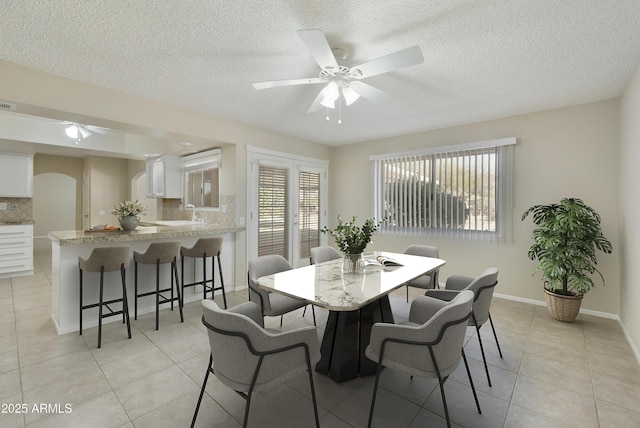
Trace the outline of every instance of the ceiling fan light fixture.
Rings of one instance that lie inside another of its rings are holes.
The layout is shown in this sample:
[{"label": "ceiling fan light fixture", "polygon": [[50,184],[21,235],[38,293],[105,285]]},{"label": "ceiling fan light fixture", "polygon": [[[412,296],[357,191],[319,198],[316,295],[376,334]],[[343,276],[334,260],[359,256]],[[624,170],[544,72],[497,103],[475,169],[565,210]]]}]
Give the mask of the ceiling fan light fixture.
[{"label": "ceiling fan light fixture", "polygon": [[325,107],[335,109],[335,102],[339,97],[339,91],[337,83],[334,81],[330,81],[327,85],[322,91],[323,97],[321,104]]},{"label": "ceiling fan light fixture", "polygon": [[78,127],[75,125],[73,124],[65,128],[65,133],[69,138],[76,139],[78,138]]},{"label": "ceiling fan light fixture", "polygon": [[83,126],[75,123],[73,123],[65,129],[65,133],[68,137],[76,140],[80,138],[85,139],[93,133],[87,129]]},{"label": "ceiling fan light fixture", "polygon": [[360,96],[359,93],[352,88],[348,86],[347,87],[343,87],[342,92],[343,95],[345,99],[346,105],[349,106],[359,99]]}]

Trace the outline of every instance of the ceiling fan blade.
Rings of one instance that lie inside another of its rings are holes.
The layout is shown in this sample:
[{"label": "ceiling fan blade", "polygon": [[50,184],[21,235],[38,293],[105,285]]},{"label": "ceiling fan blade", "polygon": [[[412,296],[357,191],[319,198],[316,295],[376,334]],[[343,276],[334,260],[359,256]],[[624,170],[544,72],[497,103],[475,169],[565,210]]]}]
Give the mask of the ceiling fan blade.
[{"label": "ceiling fan blade", "polygon": [[354,78],[361,79],[385,73],[399,69],[423,63],[424,59],[420,47],[416,45],[376,59],[360,65],[351,68],[351,73]]},{"label": "ceiling fan blade", "polygon": [[298,30],[297,33],[315,60],[322,69],[326,68],[336,70],[339,68],[334,55],[323,32],[317,29],[309,29],[307,30]]},{"label": "ceiling fan blade", "polygon": [[78,126],[78,132],[82,137],[84,139],[88,138],[91,134],[92,136],[92,132],[86,128],[82,126]]},{"label": "ceiling fan blade", "polygon": [[307,112],[308,113],[310,113],[321,110],[323,107],[321,103],[324,97],[323,98],[323,93],[324,87],[323,90],[320,90],[317,96],[311,105]]},{"label": "ceiling fan blade", "polygon": [[311,78],[293,79],[281,80],[269,81],[253,83],[253,87],[258,90],[272,88],[277,87],[298,85],[311,84],[326,83],[325,79],[317,78]]},{"label": "ceiling fan blade", "polygon": [[89,125],[85,125],[85,127],[88,131],[93,132],[104,135],[108,133],[109,129],[107,128],[97,126]]},{"label": "ceiling fan blade", "polygon": [[371,101],[378,102],[384,102],[389,100],[392,98],[390,94],[374,87],[370,85],[360,81],[351,81],[350,85],[360,96]]}]

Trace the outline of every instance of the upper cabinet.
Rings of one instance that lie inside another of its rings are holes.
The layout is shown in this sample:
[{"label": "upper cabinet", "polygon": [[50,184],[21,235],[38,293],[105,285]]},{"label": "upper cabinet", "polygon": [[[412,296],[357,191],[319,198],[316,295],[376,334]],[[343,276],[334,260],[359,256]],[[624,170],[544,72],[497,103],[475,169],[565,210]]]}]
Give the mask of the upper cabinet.
[{"label": "upper cabinet", "polygon": [[10,153],[0,152],[0,197],[25,198],[32,198],[33,169],[33,156],[24,154]]},{"label": "upper cabinet", "polygon": [[154,198],[163,198],[178,199],[182,198],[182,188],[181,165],[180,158],[176,156],[165,155],[147,160],[147,196]]},{"label": "upper cabinet", "polygon": [[219,175],[221,151],[217,149],[181,157],[184,187],[184,200],[185,207],[189,208],[208,209],[215,210],[220,208]]}]

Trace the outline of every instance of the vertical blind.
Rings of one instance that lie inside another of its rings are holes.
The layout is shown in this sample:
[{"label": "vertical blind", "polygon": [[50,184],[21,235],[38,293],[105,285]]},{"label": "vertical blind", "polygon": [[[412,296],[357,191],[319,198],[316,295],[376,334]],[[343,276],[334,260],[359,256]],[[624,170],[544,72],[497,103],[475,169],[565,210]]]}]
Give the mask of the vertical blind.
[{"label": "vertical blind", "polygon": [[373,159],[374,182],[374,211],[376,218],[386,219],[381,231],[408,234],[429,233],[442,236],[495,241],[505,238],[508,224],[505,220],[505,203],[510,205],[510,145],[497,145],[493,146],[411,154],[383,157]]},{"label": "vertical blind", "polygon": [[310,249],[320,245],[320,174],[316,172],[300,171],[299,174],[299,259],[306,259],[310,257]]},{"label": "vertical blind", "polygon": [[277,254],[289,258],[288,238],[289,234],[288,203],[288,169],[259,165],[259,197],[258,220],[258,256]]}]

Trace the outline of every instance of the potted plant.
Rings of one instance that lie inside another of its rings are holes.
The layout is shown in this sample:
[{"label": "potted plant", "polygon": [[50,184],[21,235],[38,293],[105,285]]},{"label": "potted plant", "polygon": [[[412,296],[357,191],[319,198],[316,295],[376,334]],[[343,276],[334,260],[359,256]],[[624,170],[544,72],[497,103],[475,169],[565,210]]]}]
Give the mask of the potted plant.
[{"label": "potted plant", "polygon": [[361,227],[355,225],[356,219],[354,215],[351,221],[345,223],[339,215],[335,229],[331,230],[326,227],[321,230],[324,233],[329,233],[334,239],[339,249],[345,256],[343,270],[354,273],[362,272],[363,266],[363,261],[362,254],[369,243],[372,242],[371,237],[378,227],[373,218],[368,218]]},{"label": "potted plant", "polygon": [[134,230],[138,225],[139,218],[138,215],[143,215],[146,211],[148,209],[137,200],[135,202],[129,201],[125,201],[115,205],[111,213],[117,216],[123,230]]},{"label": "potted plant", "polygon": [[547,305],[553,317],[561,321],[572,322],[578,314],[583,296],[595,285],[591,274],[597,273],[604,284],[604,277],[597,268],[596,250],[609,254],[613,251],[609,240],[603,236],[600,225],[601,219],[598,213],[578,198],[564,198],[558,204],[536,205],[526,210],[522,216],[522,221],[531,214],[533,222],[537,226],[532,233],[533,243],[528,251],[528,258],[539,261],[532,274],[541,271],[544,282],[544,288]]}]

